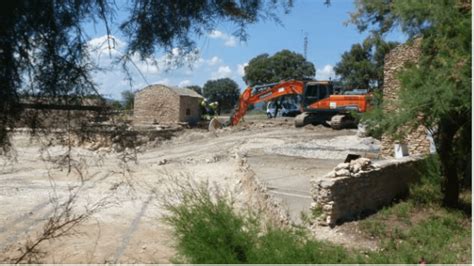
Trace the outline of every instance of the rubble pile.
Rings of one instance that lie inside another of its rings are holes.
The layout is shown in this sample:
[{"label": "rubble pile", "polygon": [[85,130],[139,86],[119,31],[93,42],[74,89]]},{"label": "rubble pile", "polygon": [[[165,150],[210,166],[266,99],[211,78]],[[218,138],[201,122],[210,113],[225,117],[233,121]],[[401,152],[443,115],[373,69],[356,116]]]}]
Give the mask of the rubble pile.
[{"label": "rubble pile", "polygon": [[344,176],[348,176],[359,177],[362,173],[377,169],[376,168],[373,164],[371,160],[367,158],[358,158],[358,159],[350,161],[349,163],[341,163],[336,166],[334,170],[327,174],[326,177],[330,178],[334,178]]}]

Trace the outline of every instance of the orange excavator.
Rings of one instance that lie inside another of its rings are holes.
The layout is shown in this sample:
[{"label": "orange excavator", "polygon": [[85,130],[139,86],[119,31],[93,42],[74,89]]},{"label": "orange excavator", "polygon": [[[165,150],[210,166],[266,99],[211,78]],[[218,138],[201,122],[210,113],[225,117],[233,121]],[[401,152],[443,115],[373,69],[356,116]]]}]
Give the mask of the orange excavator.
[{"label": "orange excavator", "polygon": [[332,127],[334,129],[339,129],[344,128],[350,125],[355,125],[355,121],[350,114],[352,111],[359,112],[366,112],[368,105],[368,95],[336,95],[332,81],[305,81],[291,80],[277,83],[268,84],[246,88],[240,97],[235,110],[228,123],[231,126],[237,125],[248,109],[249,105],[274,100],[286,95],[302,95],[301,109],[302,113],[295,117],[295,127],[301,127],[310,124],[321,124]]}]

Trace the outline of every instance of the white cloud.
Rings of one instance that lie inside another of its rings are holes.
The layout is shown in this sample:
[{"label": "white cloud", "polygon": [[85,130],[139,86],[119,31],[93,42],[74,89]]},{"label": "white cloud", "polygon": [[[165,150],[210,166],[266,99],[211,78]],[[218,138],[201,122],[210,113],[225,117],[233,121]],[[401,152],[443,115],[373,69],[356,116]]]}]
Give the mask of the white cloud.
[{"label": "white cloud", "polygon": [[91,54],[91,56],[95,56],[99,57],[103,54],[107,55],[108,56],[113,55],[111,56],[116,56],[121,53],[120,52],[123,48],[124,50],[125,45],[121,40],[112,35],[106,35],[95,38],[94,38],[88,41],[87,44],[89,51]]},{"label": "white cloud", "polygon": [[191,85],[191,81],[189,80],[184,80],[180,82],[178,86],[181,87],[186,87],[190,85]]},{"label": "white cloud", "polygon": [[230,77],[232,73],[232,71],[229,66],[220,66],[216,72],[212,72],[211,74],[211,78],[214,79],[218,79],[223,78]]},{"label": "white cloud", "polygon": [[153,82],[151,83],[153,84],[157,84],[168,85],[172,85],[170,80],[167,78],[166,78]]},{"label": "white cloud", "polygon": [[317,69],[316,72],[316,79],[319,80],[328,80],[329,78],[334,79],[335,77],[335,73],[333,67],[334,66],[327,64],[329,65],[325,65],[322,69]]},{"label": "white cloud", "polygon": [[[223,60],[217,56],[213,56],[205,59],[201,57],[198,49],[189,54],[178,48],[174,48],[168,53],[155,54],[156,56],[142,60],[138,54],[134,54],[130,56],[130,60],[126,65],[129,71],[129,76],[123,71],[122,66],[118,61],[124,54],[127,43],[113,36],[103,36],[91,39],[88,43],[88,47],[92,62],[102,70],[92,72],[92,79],[97,83],[99,92],[106,97],[117,99],[121,99],[121,92],[125,90],[138,90],[150,84],[161,84],[184,87],[190,85],[204,83],[203,79],[208,78],[210,74],[215,78],[228,77],[233,73],[228,66],[223,65]],[[175,63],[179,61],[185,64],[181,67],[177,67]],[[131,85],[128,78],[132,78]],[[212,70],[216,71],[211,74]]]},{"label": "white cloud", "polygon": [[153,62],[153,60],[148,60],[142,61],[138,60],[134,60],[135,64],[134,65],[143,74],[160,74],[161,72],[161,68],[163,68],[159,66],[159,62]]},{"label": "white cloud", "polygon": [[249,63],[244,63],[242,64],[238,64],[237,67],[237,72],[239,76],[243,77],[245,75],[245,71],[244,69],[248,64]]},{"label": "white cloud", "polygon": [[211,66],[216,65],[222,63],[222,60],[218,57],[217,56],[213,56],[211,59],[207,60],[207,63]]},{"label": "white cloud", "polygon": [[224,45],[230,47],[235,47],[237,43],[237,38],[233,36],[228,36],[225,40]]},{"label": "white cloud", "polygon": [[230,47],[235,47],[237,43],[237,39],[236,37],[225,33],[217,30],[213,30],[207,35],[212,39],[220,39],[224,41],[224,45]]},{"label": "white cloud", "polygon": [[224,36],[224,35],[225,34],[220,31],[216,30],[212,30],[209,34],[209,37],[214,39],[221,38]]}]

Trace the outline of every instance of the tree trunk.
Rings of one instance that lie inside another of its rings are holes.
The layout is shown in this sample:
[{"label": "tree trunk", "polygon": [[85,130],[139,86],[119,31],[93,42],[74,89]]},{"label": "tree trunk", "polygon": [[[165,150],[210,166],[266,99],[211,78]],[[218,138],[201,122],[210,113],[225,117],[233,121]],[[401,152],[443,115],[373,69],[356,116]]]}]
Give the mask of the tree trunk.
[{"label": "tree trunk", "polygon": [[441,163],[441,172],[443,175],[444,179],[442,188],[444,193],[443,204],[448,207],[455,207],[458,205],[459,193],[460,190],[459,185],[459,181],[456,160],[454,145],[455,145],[453,139],[455,135],[459,128],[451,119],[442,119],[440,122],[438,132],[438,151]]}]

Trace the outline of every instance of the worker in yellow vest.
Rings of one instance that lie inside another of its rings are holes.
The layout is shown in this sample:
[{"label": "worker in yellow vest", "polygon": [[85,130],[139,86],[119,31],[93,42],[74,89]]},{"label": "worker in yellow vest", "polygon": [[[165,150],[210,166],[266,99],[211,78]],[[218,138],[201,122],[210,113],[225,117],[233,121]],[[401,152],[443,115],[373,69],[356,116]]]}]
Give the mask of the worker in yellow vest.
[{"label": "worker in yellow vest", "polygon": [[218,113],[217,112],[219,105],[217,101],[210,103],[206,100],[208,99],[203,99],[203,101],[201,103],[201,113],[204,120],[211,120],[215,115],[216,117]]}]

